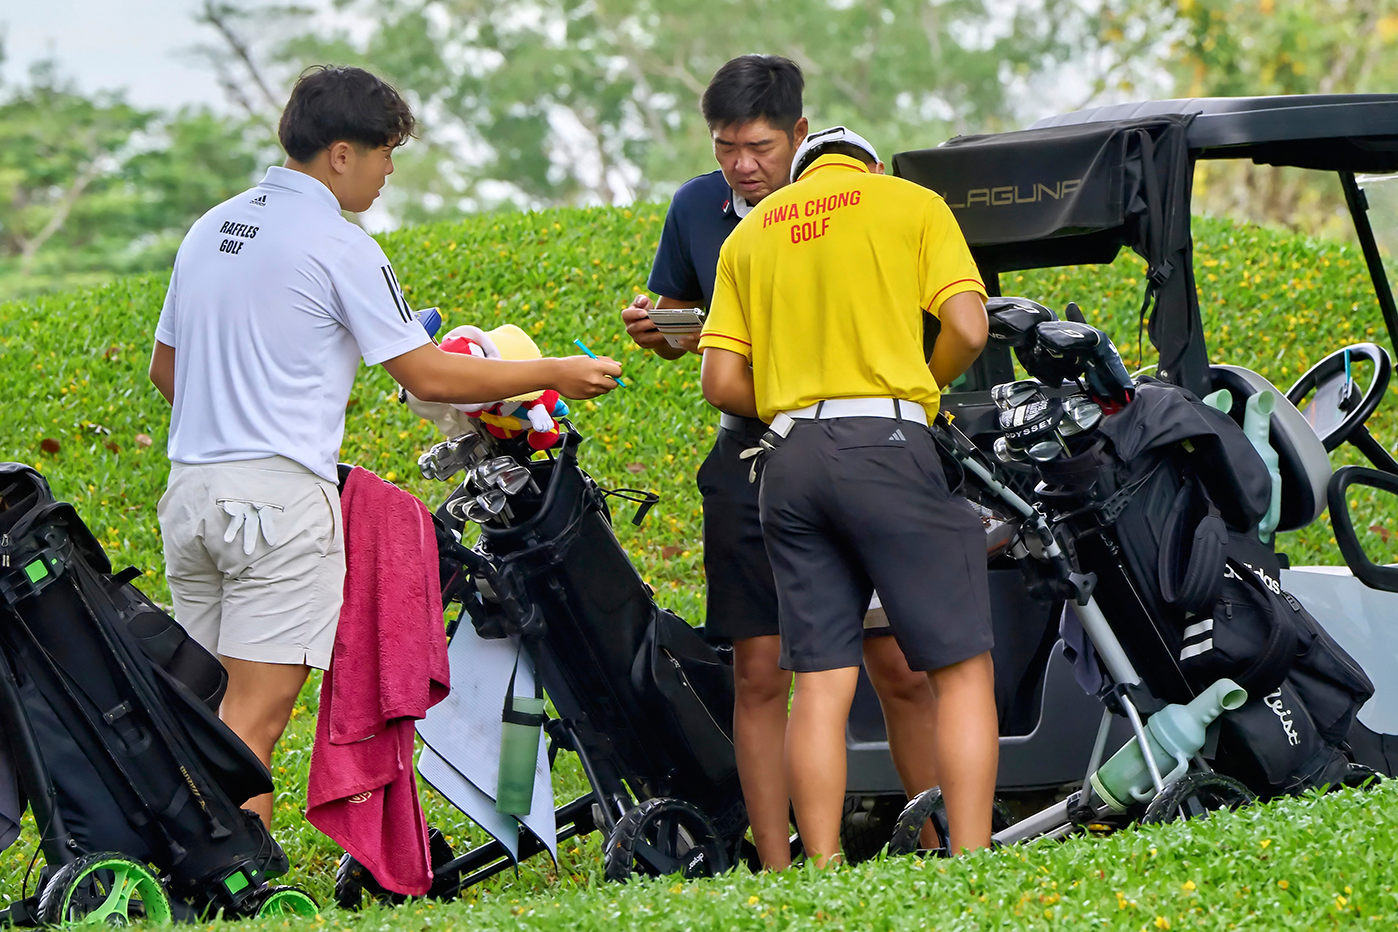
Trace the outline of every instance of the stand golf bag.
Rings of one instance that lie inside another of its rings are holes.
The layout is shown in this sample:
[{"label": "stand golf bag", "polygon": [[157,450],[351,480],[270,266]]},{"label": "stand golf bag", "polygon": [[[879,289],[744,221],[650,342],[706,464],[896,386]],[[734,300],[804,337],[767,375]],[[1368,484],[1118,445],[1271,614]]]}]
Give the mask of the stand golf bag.
[{"label": "stand golf bag", "polygon": [[[1237,778],[1263,799],[1356,778],[1345,737],[1374,688],[1360,666],[1330,637],[1297,599],[1282,589],[1280,556],[1258,539],[1257,522],[1267,511],[1272,486],[1265,464],[1236,422],[1182,389],[1162,383],[1141,384],[1127,409],[1102,421],[1101,438],[1080,455],[1042,465],[1042,498],[1060,513],[1078,510],[1098,529],[1075,538],[1079,559],[1097,574],[1099,600],[1154,697],[1166,702],[1187,702],[1219,677],[1230,677],[1248,692],[1249,703],[1220,717],[1206,754],[1217,770]],[[1083,530],[1079,518],[1066,522]]]},{"label": "stand golf bag", "polygon": [[32,809],[45,862],[37,893],[10,908],[8,918],[15,923],[184,918],[316,913],[315,902],[295,888],[269,886],[266,878],[287,871],[286,858],[258,817],[235,804],[273,789],[268,771],[215,714],[227,682],[222,665],[130,584],[134,568],[112,575],[108,558],[70,504],[55,501],[44,478],[26,465],[0,463],[0,748],[18,774],[18,787]]},{"label": "stand golf bag", "polygon": [[[555,816],[559,840],[599,830],[605,834],[605,871],[608,879],[621,880],[632,874],[706,876],[721,872],[748,854],[743,837],[747,823],[732,740],[733,677],[729,663],[686,622],[656,605],[651,588],[642,580],[613,532],[604,492],[576,463],[582,435],[570,427],[547,459],[533,459],[523,443],[470,434],[437,445],[422,458],[423,474],[445,480],[464,468],[466,478],[437,511],[444,601],[462,603],[462,615],[484,639],[517,636],[536,663],[536,676],[559,715],[545,723],[551,764],[559,749],[576,752],[592,792],[557,808]],[[433,895],[447,897],[512,865],[499,844],[492,842],[445,862],[435,855]],[[347,854],[341,864],[336,896],[341,905],[359,905],[362,890],[382,896],[376,883]],[[482,526],[478,542],[470,549],[457,541],[469,518]],[[520,857],[543,850],[533,836],[520,838]],[[637,521],[654,499],[642,500]]]},{"label": "stand golf bag", "polygon": [[[1320,446],[1303,420],[1272,416],[1263,426],[1272,447],[1287,454],[1275,492],[1269,469],[1241,426],[1245,398],[1238,397],[1231,417],[1175,385],[1148,379],[1133,383],[1106,334],[1078,321],[1058,321],[1050,310],[1021,298],[996,298],[990,303],[992,337],[1011,346],[1034,380],[998,386],[993,392],[1006,435],[996,442],[996,454],[1007,462],[1032,463],[1040,480],[1036,490],[1042,509],[1086,576],[1117,639],[1155,701],[1185,704],[1222,677],[1230,678],[1247,691],[1249,702],[1217,720],[1204,756],[1263,798],[1356,778],[1345,739],[1359,709],[1374,691],[1366,674],[1280,584],[1281,561],[1258,527],[1270,507],[1280,509],[1283,527],[1305,524],[1324,506],[1312,493],[1305,445]],[[1252,394],[1267,383],[1251,373],[1229,382],[1238,393]],[[1328,470],[1328,460],[1320,449],[1317,462]],[[1272,388],[1278,406],[1290,404]]]}]

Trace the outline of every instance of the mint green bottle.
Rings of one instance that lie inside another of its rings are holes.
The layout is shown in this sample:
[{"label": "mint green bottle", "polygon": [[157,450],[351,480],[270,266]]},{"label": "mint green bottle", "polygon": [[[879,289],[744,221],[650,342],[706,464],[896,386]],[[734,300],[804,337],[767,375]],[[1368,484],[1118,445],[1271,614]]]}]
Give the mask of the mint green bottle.
[{"label": "mint green bottle", "polygon": [[[1170,704],[1152,715],[1144,725],[1152,757],[1167,786],[1187,771],[1190,761],[1204,746],[1206,728],[1225,711],[1237,709],[1247,702],[1247,692],[1230,679],[1223,677],[1186,705]],[[1146,802],[1155,795],[1155,787],[1137,739],[1133,738],[1091,776],[1090,783],[1097,796],[1115,811],[1124,812],[1132,802]]]},{"label": "mint green bottle", "polygon": [[505,709],[502,718],[502,729],[497,778],[496,809],[500,813],[521,816],[530,814],[536,770],[541,728],[545,720],[545,700],[540,697],[507,696]]}]

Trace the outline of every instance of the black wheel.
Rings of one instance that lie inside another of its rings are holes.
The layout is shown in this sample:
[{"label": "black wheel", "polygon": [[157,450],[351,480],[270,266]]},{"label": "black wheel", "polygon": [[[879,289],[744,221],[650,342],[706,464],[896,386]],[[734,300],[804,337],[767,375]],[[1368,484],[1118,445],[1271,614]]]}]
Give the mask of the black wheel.
[{"label": "black wheel", "polygon": [[1186,774],[1168,786],[1152,800],[1141,820],[1142,824],[1158,824],[1202,816],[1206,817],[1210,812],[1236,809],[1254,802],[1257,797],[1238,780],[1216,773],[1192,772]]},{"label": "black wheel", "polygon": [[1367,765],[1351,762],[1348,766],[1341,784],[1347,788],[1361,788],[1366,789],[1375,787],[1384,781],[1385,777],[1380,773]]},{"label": "black wheel", "polygon": [[903,806],[902,796],[881,795],[877,796],[853,796],[847,797],[840,829],[841,846],[846,863],[858,863],[874,857],[890,842]]},{"label": "black wheel", "polygon": [[433,884],[427,895],[432,898],[443,900],[452,898],[460,893],[456,886],[457,876],[445,877],[439,873],[441,867],[454,859],[455,854],[444,834],[436,827],[429,827],[428,836],[431,863],[434,875]]},{"label": "black wheel", "polygon": [[606,879],[621,882],[634,873],[649,876],[681,875],[687,878],[714,876],[730,867],[727,849],[709,819],[695,806],[674,798],[658,797],[646,801],[632,808],[621,818],[608,838],[604,863]]},{"label": "black wheel", "polygon": [[359,910],[365,903],[365,899],[385,905],[399,905],[407,901],[408,896],[388,890],[381,885],[368,869],[346,852],[341,857],[336,874],[334,897],[337,906],[347,910]]},{"label": "black wheel", "polygon": [[[889,856],[899,856],[924,851],[932,856],[950,857],[949,832],[945,804],[939,787],[932,787],[916,796],[903,808],[888,844]],[[1014,820],[1006,806],[996,797],[992,812],[992,832],[999,832],[1010,826]],[[921,829],[930,819],[938,837],[937,848],[924,849],[921,844]]]},{"label": "black wheel", "polygon": [[60,868],[43,888],[38,909],[39,920],[45,925],[94,924],[120,927],[141,920],[162,924],[170,922],[172,915],[171,904],[165,888],[147,867],[118,853],[100,853],[83,857]]},{"label": "black wheel", "polygon": [[302,888],[292,885],[269,886],[260,896],[254,917],[259,919],[272,917],[303,918],[316,918],[319,914],[319,907],[313,898]]}]

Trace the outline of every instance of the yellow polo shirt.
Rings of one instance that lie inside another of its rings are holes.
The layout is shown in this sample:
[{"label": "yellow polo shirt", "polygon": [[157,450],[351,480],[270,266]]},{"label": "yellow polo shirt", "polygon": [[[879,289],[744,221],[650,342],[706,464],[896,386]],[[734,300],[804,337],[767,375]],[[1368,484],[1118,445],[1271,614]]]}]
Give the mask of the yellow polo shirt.
[{"label": "yellow polo shirt", "polygon": [[870,173],[862,162],[839,154],[819,157],[796,181],[761,200],[734,230],[722,247],[711,309],[699,345],[739,353],[752,361],[758,414],[765,419],[824,400],[851,397],[891,397],[921,403],[932,417],[938,411],[940,391],[922,355],[923,309],[937,316],[945,299],[967,290],[985,296],[985,289],[956,220],[940,195],[903,179]]}]

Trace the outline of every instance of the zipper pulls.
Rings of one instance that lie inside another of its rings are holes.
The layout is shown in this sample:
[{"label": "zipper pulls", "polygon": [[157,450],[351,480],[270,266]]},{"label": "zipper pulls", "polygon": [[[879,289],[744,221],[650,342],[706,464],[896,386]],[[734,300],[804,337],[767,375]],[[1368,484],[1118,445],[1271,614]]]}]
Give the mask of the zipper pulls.
[{"label": "zipper pulls", "polygon": [[11,558],[9,553],[11,544],[9,533],[0,535],[0,567],[6,568],[10,567]]}]

